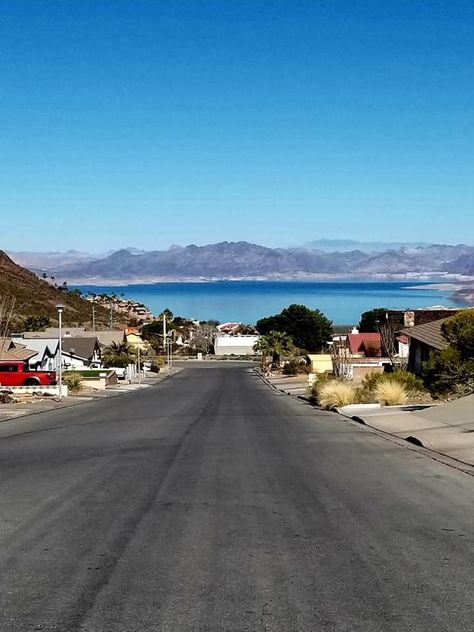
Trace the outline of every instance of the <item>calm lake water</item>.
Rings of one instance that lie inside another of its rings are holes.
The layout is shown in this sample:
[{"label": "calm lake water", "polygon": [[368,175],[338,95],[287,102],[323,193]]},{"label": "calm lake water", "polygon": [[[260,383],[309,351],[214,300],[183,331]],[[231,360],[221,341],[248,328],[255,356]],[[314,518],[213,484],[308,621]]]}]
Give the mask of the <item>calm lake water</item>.
[{"label": "calm lake water", "polygon": [[421,283],[379,282],[277,282],[255,281],[224,281],[200,283],[163,283],[148,285],[108,286],[76,286],[85,292],[124,294],[128,298],[144,303],[157,315],[165,308],[169,308],[176,315],[202,320],[215,319],[221,322],[234,321],[253,323],[261,317],[277,313],[290,304],[297,303],[321,310],[336,324],[356,324],[362,312],[375,307],[383,307],[397,309],[411,309],[435,305],[456,306],[449,298],[450,292],[438,290],[428,284],[422,289],[409,289]]}]

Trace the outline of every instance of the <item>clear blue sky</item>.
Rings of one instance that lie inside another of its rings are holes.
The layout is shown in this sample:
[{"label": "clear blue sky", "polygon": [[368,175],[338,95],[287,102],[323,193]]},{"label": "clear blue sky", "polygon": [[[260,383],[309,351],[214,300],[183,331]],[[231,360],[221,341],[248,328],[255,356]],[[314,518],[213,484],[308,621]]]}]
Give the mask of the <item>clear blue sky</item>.
[{"label": "clear blue sky", "polygon": [[129,245],[150,249],[182,244],[244,239],[271,246],[299,244],[320,237],[474,243],[474,3],[461,1],[247,0],[131,0],[0,0],[0,249],[57,250],[76,248],[97,252]]}]

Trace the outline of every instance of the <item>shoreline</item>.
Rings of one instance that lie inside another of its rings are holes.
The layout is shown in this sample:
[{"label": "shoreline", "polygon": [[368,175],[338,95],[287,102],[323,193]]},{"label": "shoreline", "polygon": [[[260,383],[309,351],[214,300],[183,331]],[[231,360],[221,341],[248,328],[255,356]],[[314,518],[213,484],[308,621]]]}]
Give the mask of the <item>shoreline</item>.
[{"label": "shoreline", "polygon": [[313,275],[298,276],[226,277],[140,277],[134,279],[94,277],[85,278],[65,279],[70,287],[92,286],[107,287],[122,287],[144,285],[151,286],[159,284],[180,284],[239,283],[248,282],[263,283],[267,282],[280,283],[334,282],[363,283],[407,283],[406,289],[414,290],[433,289],[444,291],[464,289],[473,279],[468,278],[462,280],[458,277],[448,280],[437,277],[432,279],[420,278],[408,278],[404,275],[375,275],[366,277],[357,275],[311,274]]}]

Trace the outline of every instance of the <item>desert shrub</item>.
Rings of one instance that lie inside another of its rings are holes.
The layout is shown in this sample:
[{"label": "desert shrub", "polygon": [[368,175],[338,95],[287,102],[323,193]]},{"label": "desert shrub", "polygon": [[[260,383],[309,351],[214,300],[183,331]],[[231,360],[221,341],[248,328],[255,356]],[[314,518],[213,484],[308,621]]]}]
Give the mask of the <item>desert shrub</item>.
[{"label": "desert shrub", "polygon": [[321,407],[327,409],[331,409],[348,405],[355,402],[355,390],[351,384],[337,380],[326,380],[317,391],[318,393],[318,400]]},{"label": "desert shrub", "polygon": [[282,369],[282,373],[285,375],[297,375],[299,372],[299,365],[298,360],[294,359],[292,359],[287,362],[284,365]]},{"label": "desert shrub", "polygon": [[452,393],[466,395],[474,392],[474,360],[470,359],[469,360],[463,359],[461,352],[453,347],[448,347],[446,349],[432,353],[429,359],[423,365],[423,371],[422,375],[424,382],[432,394],[436,396]]},{"label": "desert shrub", "polygon": [[356,398],[358,403],[368,403],[376,400],[376,392],[379,385],[383,383],[394,383],[400,385],[404,390],[408,398],[415,398],[418,394],[427,393],[422,380],[418,378],[410,372],[397,369],[391,373],[383,373],[371,372],[365,376],[356,392]]},{"label": "desert shrub", "polygon": [[14,400],[12,393],[12,392],[4,390],[0,392],[0,404],[8,404],[13,402]]},{"label": "desert shrub", "polygon": [[69,392],[79,392],[83,389],[82,376],[78,373],[72,372],[63,376],[62,382],[68,387]]},{"label": "desert shrub", "polygon": [[406,403],[408,397],[403,385],[396,381],[388,380],[383,380],[376,386],[375,395],[376,399],[380,404],[390,406],[400,405]]},{"label": "desert shrub", "polygon": [[316,375],[316,379],[311,383],[309,387],[310,399],[311,403],[315,404],[319,404],[320,391],[323,385],[329,381],[334,379],[333,376],[326,373],[321,373]]}]

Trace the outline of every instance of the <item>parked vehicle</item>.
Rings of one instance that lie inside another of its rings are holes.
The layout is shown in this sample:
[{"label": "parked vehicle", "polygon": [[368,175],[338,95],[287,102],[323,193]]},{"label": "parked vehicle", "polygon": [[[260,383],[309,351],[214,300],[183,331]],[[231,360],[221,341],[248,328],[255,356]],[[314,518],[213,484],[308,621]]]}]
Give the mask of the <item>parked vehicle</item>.
[{"label": "parked vehicle", "polygon": [[28,364],[21,361],[0,361],[0,386],[51,386],[57,384],[57,379],[56,372],[36,371],[30,371]]}]

